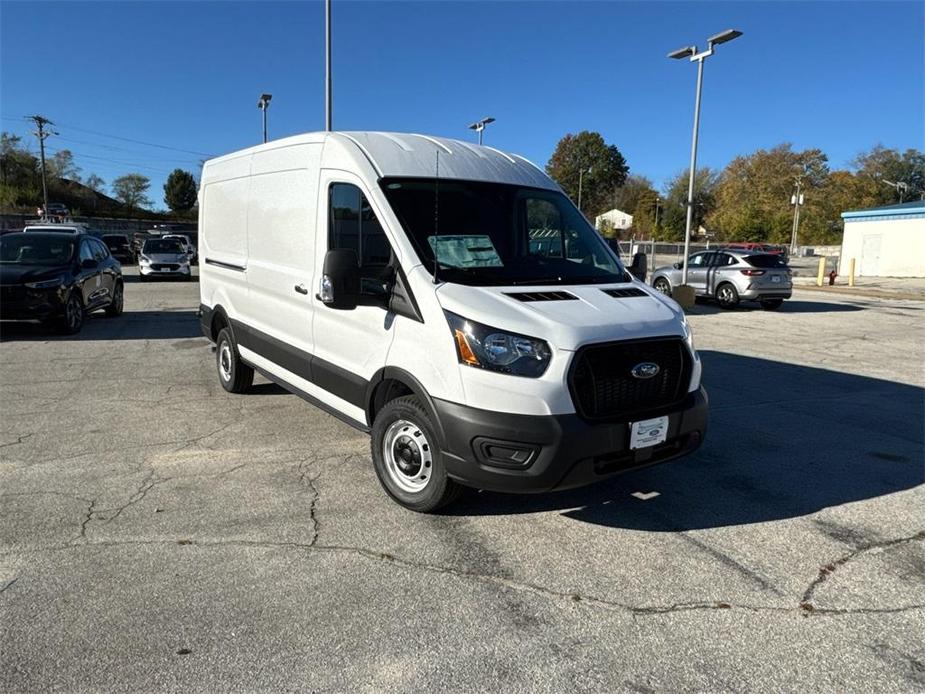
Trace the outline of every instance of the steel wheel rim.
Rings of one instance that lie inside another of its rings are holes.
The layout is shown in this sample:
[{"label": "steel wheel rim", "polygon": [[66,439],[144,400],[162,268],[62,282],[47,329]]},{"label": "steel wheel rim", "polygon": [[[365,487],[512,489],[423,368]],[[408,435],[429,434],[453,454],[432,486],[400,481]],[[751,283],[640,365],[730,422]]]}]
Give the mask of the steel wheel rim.
[{"label": "steel wheel rim", "polygon": [[228,342],[224,341],[220,347],[218,361],[219,371],[221,376],[224,381],[231,381],[232,357],[230,346]]},{"label": "steel wheel rim", "polygon": [[383,438],[382,451],[387,473],[392,482],[401,490],[412,494],[421,492],[430,481],[433,468],[433,451],[422,429],[414,423],[407,420],[397,420],[388,427]]}]

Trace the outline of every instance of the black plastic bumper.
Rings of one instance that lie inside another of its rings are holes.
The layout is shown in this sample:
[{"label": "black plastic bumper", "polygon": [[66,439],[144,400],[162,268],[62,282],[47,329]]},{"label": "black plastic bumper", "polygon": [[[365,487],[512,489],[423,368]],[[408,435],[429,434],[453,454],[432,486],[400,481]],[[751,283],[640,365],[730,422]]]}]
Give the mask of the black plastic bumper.
[{"label": "black plastic bumper", "polygon": [[449,476],[464,485],[494,491],[529,493],[571,488],[597,482],[619,473],[667,461],[692,452],[700,446],[706,434],[708,419],[708,400],[704,388],[699,388],[673,407],[645,413],[634,419],[649,419],[664,415],[669,417],[667,440],[657,446],[635,450],[629,450],[630,420],[591,424],[575,414],[539,416],[508,414],[482,410],[437,399],[433,400],[444,438],[443,453]]},{"label": "black plastic bumper", "polygon": [[211,340],[212,338],[211,326],[212,322],[213,309],[203,304],[200,304],[198,314],[201,330],[203,335]]}]

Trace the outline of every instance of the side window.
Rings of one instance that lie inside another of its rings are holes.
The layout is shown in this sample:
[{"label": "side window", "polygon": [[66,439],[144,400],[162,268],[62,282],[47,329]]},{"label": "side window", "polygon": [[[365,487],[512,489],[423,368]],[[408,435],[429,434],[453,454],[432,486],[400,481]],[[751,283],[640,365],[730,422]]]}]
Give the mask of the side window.
[{"label": "side window", "polygon": [[708,256],[713,254],[699,253],[691,256],[689,260],[689,267],[705,267],[707,263]]},{"label": "side window", "polygon": [[80,242],[79,259],[81,263],[85,260],[94,259],[94,254],[90,244],[89,240],[85,239]]},{"label": "side window", "polygon": [[528,254],[548,257],[563,257],[564,236],[561,212],[550,200],[527,197],[526,204],[527,230],[529,247]]},{"label": "side window", "polygon": [[350,249],[356,252],[362,268],[384,267],[389,263],[391,255],[391,247],[381,225],[368,201],[358,187],[351,184],[331,184],[329,196],[329,249]]},{"label": "side window", "polygon": [[729,254],[723,253],[717,253],[717,259],[715,263],[718,266],[725,266],[734,265],[738,262],[735,257]]},{"label": "side window", "polygon": [[103,262],[109,256],[109,252],[103,243],[95,238],[89,241],[93,247],[94,258],[99,262]]}]

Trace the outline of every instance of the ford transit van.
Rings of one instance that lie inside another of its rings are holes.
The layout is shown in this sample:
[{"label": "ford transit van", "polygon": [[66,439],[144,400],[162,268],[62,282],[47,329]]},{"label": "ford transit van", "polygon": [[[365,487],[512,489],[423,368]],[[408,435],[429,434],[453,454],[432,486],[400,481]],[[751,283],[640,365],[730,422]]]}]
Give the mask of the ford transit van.
[{"label": "ford transit van", "polygon": [[631,469],[676,458],[699,448],[707,429],[707,397],[701,385],[701,364],[679,305],[630,276],[619,259],[554,182],[527,159],[486,147],[431,136],[368,132],[309,133],[268,143],[205,162],[200,187],[200,317],[203,333],[214,342],[219,382],[230,393],[246,393],[256,372],[370,435],[372,463],[385,491],[397,502],[416,511],[431,511],[453,500],[464,486],[508,492],[543,492],[588,484]]}]

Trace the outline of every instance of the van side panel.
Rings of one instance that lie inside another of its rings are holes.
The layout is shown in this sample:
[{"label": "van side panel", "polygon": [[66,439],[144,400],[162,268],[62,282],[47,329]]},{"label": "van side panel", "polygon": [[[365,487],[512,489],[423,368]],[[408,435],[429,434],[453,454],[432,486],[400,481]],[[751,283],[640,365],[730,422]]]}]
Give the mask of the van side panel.
[{"label": "van side panel", "polygon": [[248,290],[246,277],[247,253],[247,206],[250,184],[250,155],[217,162],[210,162],[204,167],[200,207],[199,255],[200,259],[200,289],[201,303],[210,308],[221,306],[233,317],[246,303]]},{"label": "van side panel", "polygon": [[247,275],[249,290],[247,307],[238,318],[255,329],[279,340],[294,348],[293,354],[312,354],[312,300],[314,281],[315,223],[321,144],[297,145],[256,153],[252,162],[250,196],[248,212],[248,260]]}]

